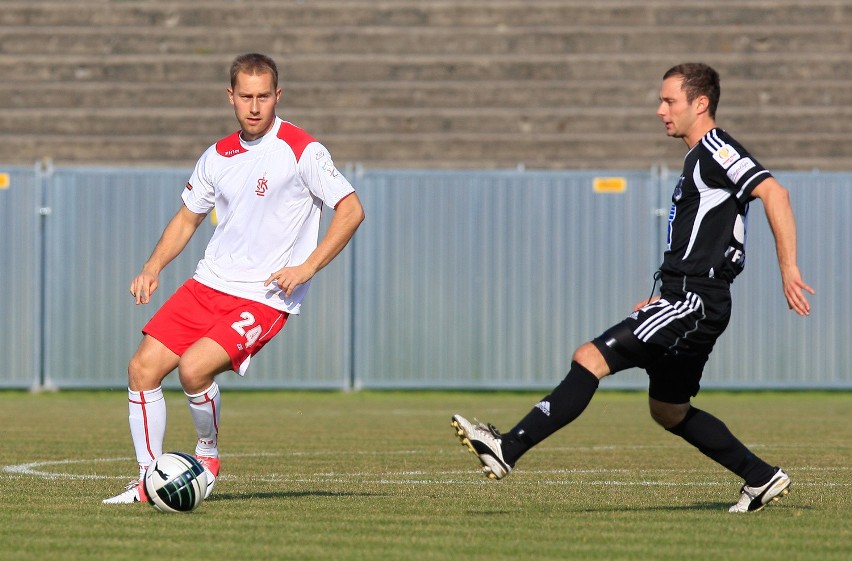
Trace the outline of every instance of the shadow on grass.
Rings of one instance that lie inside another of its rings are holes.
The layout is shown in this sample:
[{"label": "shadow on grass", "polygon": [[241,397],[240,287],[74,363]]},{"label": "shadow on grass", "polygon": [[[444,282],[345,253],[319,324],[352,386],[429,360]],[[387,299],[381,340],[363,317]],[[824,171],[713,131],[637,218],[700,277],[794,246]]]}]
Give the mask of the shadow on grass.
[{"label": "shadow on grass", "polygon": [[726,511],[731,505],[731,503],[721,502],[708,502],[704,503],[697,503],[689,505],[653,505],[643,506],[609,505],[596,508],[577,509],[576,512],[608,512],[612,511],[625,512],[678,512],[701,511]]},{"label": "shadow on grass", "polygon": [[[643,506],[608,505],[597,508],[569,509],[572,512],[583,512],[587,513],[600,512],[690,512],[694,511],[727,512],[732,503],[726,502],[707,502],[705,503],[697,503],[689,505],[665,505]],[[774,510],[777,508],[785,508],[780,506],[767,505],[765,510]],[[803,507],[797,506],[796,508],[802,510],[810,509],[810,507]]]},{"label": "shadow on grass", "polygon": [[310,497],[333,497],[337,498],[344,497],[358,497],[385,496],[381,493],[364,493],[342,492],[318,491],[284,491],[280,492],[248,493],[231,493],[215,494],[204,501],[240,501],[262,499],[297,498]]},{"label": "shadow on grass", "polygon": [[[608,504],[593,508],[565,508],[560,510],[567,513],[605,513],[616,512],[620,513],[639,512],[726,512],[732,503],[720,502],[707,502],[688,505],[658,505],[636,506],[612,504]],[[501,510],[479,510],[466,512],[472,516],[516,516],[522,509],[516,511],[503,509]]]}]

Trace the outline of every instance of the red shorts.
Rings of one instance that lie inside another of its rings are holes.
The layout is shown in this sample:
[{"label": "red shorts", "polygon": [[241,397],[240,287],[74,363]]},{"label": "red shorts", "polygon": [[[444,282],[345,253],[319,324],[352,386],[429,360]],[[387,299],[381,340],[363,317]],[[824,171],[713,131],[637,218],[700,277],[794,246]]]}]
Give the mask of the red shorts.
[{"label": "red shorts", "polygon": [[289,314],[258,302],[226,294],[189,279],[170,297],[143,328],[142,332],[156,339],[179,356],[202,337],[210,338],[220,345],[229,355],[233,370],[243,376],[252,357],[283,328]]}]

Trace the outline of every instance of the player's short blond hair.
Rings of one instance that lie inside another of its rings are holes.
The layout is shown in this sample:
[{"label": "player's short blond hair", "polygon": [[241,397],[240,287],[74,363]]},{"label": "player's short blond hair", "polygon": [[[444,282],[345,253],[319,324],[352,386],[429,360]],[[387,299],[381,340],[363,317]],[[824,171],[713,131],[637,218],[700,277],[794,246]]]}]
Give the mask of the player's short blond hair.
[{"label": "player's short blond hair", "polygon": [[273,79],[274,88],[277,89],[278,85],[278,71],[276,63],[268,56],[258,53],[246,53],[235,58],[231,66],[230,73],[230,78],[231,88],[235,87],[237,75],[241,72],[251,75],[256,75],[266,73],[270,73]]}]

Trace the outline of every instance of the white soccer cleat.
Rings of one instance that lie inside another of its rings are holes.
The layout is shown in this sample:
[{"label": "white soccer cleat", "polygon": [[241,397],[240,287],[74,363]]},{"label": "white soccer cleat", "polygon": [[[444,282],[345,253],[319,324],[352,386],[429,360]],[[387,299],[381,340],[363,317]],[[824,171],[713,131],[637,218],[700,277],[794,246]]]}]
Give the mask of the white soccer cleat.
[{"label": "white soccer cleat", "polygon": [[485,425],[481,423],[474,425],[460,415],[454,415],[451,422],[461,443],[477,456],[482,464],[482,470],[488,478],[500,480],[511,472],[513,466],[507,463],[504,459],[502,451],[502,436],[493,425]]},{"label": "white soccer cleat", "polygon": [[124,491],[113,497],[105,499],[101,502],[104,504],[130,504],[138,502],[148,502],[148,499],[146,495],[141,481],[135,480],[128,483]]},{"label": "white soccer cleat", "polygon": [[791,480],[787,474],[778,467],[777,473],[765,485],[758,487],[743,486],[741,490],[742,494],[738,502],[729,508],[729,512],[735,513],[754,512],[758,511],[771,502],[777,501],[782,497],[788,495],[791,484]]}]

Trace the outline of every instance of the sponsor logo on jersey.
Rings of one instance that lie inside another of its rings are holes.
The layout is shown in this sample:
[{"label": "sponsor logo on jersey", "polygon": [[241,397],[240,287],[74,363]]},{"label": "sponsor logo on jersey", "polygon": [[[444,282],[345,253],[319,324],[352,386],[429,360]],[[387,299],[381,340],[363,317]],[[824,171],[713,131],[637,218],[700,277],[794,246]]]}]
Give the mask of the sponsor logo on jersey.
[{"label": "sponsor logo on jersey", "polygon": [[194,187],[190,184],[192,183],[187,182],[186,185],[186,189],[191,191],[193,188]]},{"label": "sponsor logo on jersey", "polygon": [[242,153],[247,152],[247,149],[243,147],[240,141],[239,132],[236,132],[218,141],[215,146],[217,153],[222,156],[229,158]]},{"label": "sponsor logo on jersey", "polygon": [[263,197],[268,189],[268,181],[265,176],[257,180],[257,186],[255,192],[257,196]]},{"label": "sponsor logo on jersey", "polygon": [[322,165],[322,169],[332,178],[336,178],[340,175],[338,171],[331,160],[327,159]]},{"label": "sponsor logo on jersey", "polygon": [[734,165],[728,169],[727,174],[728,178],[734,183],[738,183],[745,173],[755,167],[755,163],[751,158],[747,157],[743,158]]},{"label": "sponsor logo on jersey", "polygon": [[713,154],[714,159],[725,169],[727,169],[740,158],[739,154],[731,145],[726,143]]},{"label": "sponsor logo on jersey", "polygon": [[739,264],[742,268],[744,265],[745,255],[743,250],[732,247],[734,246],[729,246],[725,253],[725,257],[732,263]]},{"label": "sponsor logo on jersey", "polygon": [[540,401],[535,407],[542,411],[546,416],[550,416],[550,409],[551,409],[549,401]]}]

